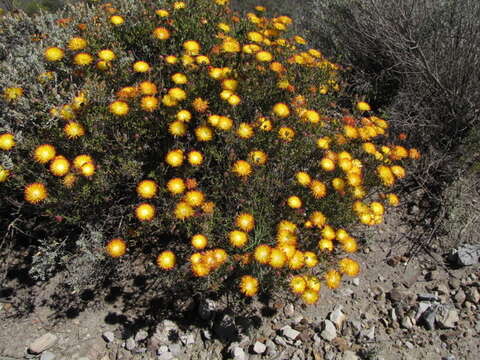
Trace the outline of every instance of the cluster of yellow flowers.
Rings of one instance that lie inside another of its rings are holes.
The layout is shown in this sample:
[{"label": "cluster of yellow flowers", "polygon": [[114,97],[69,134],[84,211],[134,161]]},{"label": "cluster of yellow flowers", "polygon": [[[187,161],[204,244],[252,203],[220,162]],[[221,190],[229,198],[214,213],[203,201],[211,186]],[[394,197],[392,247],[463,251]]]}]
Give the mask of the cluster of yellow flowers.
[{"label": "cluster of yellow flowers", "polygon": [[[216,206],[195,180],[180,171],[203,168],[209,161],[205,146],[218,138],[227,139],[229,135],[246,144],[261,136],[287,147],[305,135],[299,129],[316,127],[323,136],[315,137],[312,147],[320,154],[316,171],[295,169],[292,179],[295,191],[285,196],[284,208],[293,213],[304,213],[305,219],[296,223],[285,218],[277,224],[275,242],[261,243],[253,240],[256,227],[255,213],[243,211],[238,213],[233,222],[235,227],[225,235],[225,246],[213,248],[206,235],[199,232],[191,237],[192,253],[189,260],[193,274],[198,277],[207,276],[228,262],[247,264],[254,262],[275,271],[282,269],[304,273],[290,277],[290,289],[308,304],[317,303],[322,281],[332,290],[339,286],[343,276],[357,276],[360,271],[360,263],[346,256],[320,278],[311,274],[323,257],[331,258],[331,253],[338,250],[351,255],[358,250],[358,241],[343,228],[335,228],[329,223],[334,223],[322,212],[305,205],[332,195],[351,201],[352,208],[361,223],[374,226],[383,222],[384,202],[395,207],[399,202],[397,195],[390,193],[375,201],[363,202],[367,194],[365,182],[369,165],[366,157],[377,163],[376,173],[384,185],[389,187],[406,176],[405,168],[394,162],[409,159],[419,159],[418,150],[395,145],[376,146],[373,139],[388,134],[388,121],[368,114],[372,107],[365,101],[356,102],[352,115],[330,117],[313,105],[311,99],[340,91],[338,71],[340,67],[324,58],[318,49],[306,49],[307,41],[298,35],[288,38],[284,36],[293,20],[286,15],[269,19],[261,15],[266,9],[258,5],[255,13],[247,13],[247,22],[256,30],[233,32],[240,19],[235,15],[217,24],[216,43],[210,48],[198,40],[189,39],[182,42],[180,53],[160,56],[160,63],[152,63],[139,59],[130,64],[133,81],[124,82],[104,108],[116,120],[121,121],[140,111],[142,115],[161,114],[176,145],[169,147],[163,160],[169,171],[180,172],[165,182],[165,190],[158,186],[160,182],[145,178],[136,185],[136,192],[141,201],[134,209],[134,215],[140,222],[149,222],[155,219],[157,209],[153,202],[162,189],[177,200],[171,212],[177,220],[184,221],[193,217],[212,214]],[[89,52],[90,40],[78,35],[68,40],[64,48],[48,46],[43,55],[52,67],[69,56],[74,67],[102,74],[114,73],[120,56],[108,48]],[[234,116],[242,107],[251,106],[243,92],[245,78],[222,57],[230,59],[239,56],[247,69],[272,76],[276,89],[286,95],[252,117],[240,120]],[[65,187],[73,187],[79,174],[89,180],[98,168],[93,158],[83,153],[70,160],[59,154],[53,144],[42,144],[34,149],[33,158],[37,162],[48,166],[52,176],[61,177]],[[51,115],[65,121],[63,135],[71,141],[86,135],[88,129],[80,122],[82,110],[89,105],[86,91],[80,91],[70,103],[50,110]],[[252,145],[241,160],[233,156],[229,172],[245,183],[275,156],[257,145]],[[157,26],[149,30],[153,41],[163,44],[173,43],[176,37],[173,19],[189,6],[189,1],[170,2],[170,8],[155,10]],[[326,74],[324,81],[311,86],[302,95],[297,88],[301,86],[289,72],[290,68],[309,68]],[[25,201],[35,204],[48,198],[45,184],[37,182],[25,186]],[[239,290],[247,296],[255,296],[260,290],[260,281],[251,274],[240,278]],[[117,237],[107,242],[106,252],[115,259],[127,253],[127,240]],[[177,254],[166,249],[157,256],[156,263],[163,270],[173,270],[177,264]],[[108,22],[119,31],[129,19],[108,4],[103,6],[109,15]],[[197,77],[207,77],[215,94],[196,94]],[[0,134],[0,150],[9,151],[16,145],[13,133]],[[303,250],[303,232],[316,231],[315,250]],[[4,98],[11,103],[23,95],[22,88],[8,88],[4,90]],[[42,83],[52,80],[56,75],[52,70],[39,74],[38,81]],[[0,167],[0,182],[6,181],[11,172]],[[226,6],[229,0],[209,0],[219,6]],[[218,104],[226,104],[226,114],[220,114]],[[160,80],[154,75],[160,68],[165,76]],[[206,24],[210,20],[202,19],[200,24]],[[178,145],[185,138],[185,144]]]}]

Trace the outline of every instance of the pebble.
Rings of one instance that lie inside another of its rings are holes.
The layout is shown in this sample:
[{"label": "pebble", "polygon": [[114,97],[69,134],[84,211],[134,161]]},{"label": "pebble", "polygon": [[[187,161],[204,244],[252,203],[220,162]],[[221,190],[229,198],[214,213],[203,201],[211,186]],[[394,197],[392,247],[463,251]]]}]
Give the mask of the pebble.
[{"label": "pebble", "polygon": [[126,340],[125,344],[125,348],[130,351],[131,351],[136,347],[136,343],[134,339],[135,338],[130,337]]},{"label": "pebble", "polygon": [[181,345],[178,343],[174,343],[176,344],[170,344],[168,347],[169,351],[173,354],[175,355],[179,355],[183,352],[182,349]]},{"label": "pebble", "polygon": [[55,354],[49,351],[44,351],[41,355],[40,360],[54,360],[56,356]]},{"label": "pebble", "polygon": [[410,343],[412,342],[407,341],[406,343],[405,341],[405,346],[409,349],[411,350],[414,349],[414,344]]},{"label": "pebble", "polygon": [[103,333],[102,336],[105,341],[109,343],[114,341],[115,337],[114,333],[110,331],[107,331]]},{"label": "pebble", "polygon": [[455,328],[456,324],[459,320],[459,318],[457,310],[452,306],[445,305],[447,306],[440,306],[437,311],[436,320],[440,327],[445,328]]},{"label": "pebble", "polygon": [[280,329],[284,337],[289,338],[287,339],[295,340],[300,333],[300,332],[292,328],[288,325],[287,325]]},{"label": "pebble", "polygon": [[320,336],[324,339],[328,341],[331,341],[337,337],[336,329],[334,324],[332,321],[328,320],[324,320],[323,325],[323,330],[320,334]]},{"label": "pebble", "polygon": [[414,325],[412,319],[409,317],[407,316],[403,318],[401,322],[401,326],[406,329],[412,329]]},{"label": "pebble", "polygon": [[465,301],[466,299],[466,295],[464,291],[460,288],[456,293],[453,299],[458,305],[462,305]]},{"label": "pebble", "polygon": [[283,310],[286,317],[290,317],[294,316],[295,312],[295,309],[293,304],[290,303],[284,306]]},{"label": "pebble", "polygon": [[434,330],[435,328],[436,312],[436,308],[432,306],[431,306],[425,311],[424,311],[419,320],[422,322],[427,330]]},{"label": "pebble", "polygon": [[32,342],[29,346],[29,351],[34,354],[39,354],[53,346],[56,342],[58,338],[57,337],[57,336],[51,333],[46,333]]},{"label": "pebble", "polygon": [[348,350],[343,353],[343,355],[342,359],[345,360],[359,360],[360,358],[352,351]]},{"label": "pebble", "polygon": [[366,329],[360,332],[360,337],[366,338],[366,339],[370,340],[374,340],[375,336],[375,326],[370,327],[372,328]]},{"label": "pebble", "polygon": [[437,302],[440,300],[438,296],[435,294],[418,294],[417,297],[419,301],[426,301],[433,302]]},{"label": "pebble", "polygon": [[333,322],[338,330],[341,330],[343,324],[346,319],[346,317],[341,310],[341,308],[336,308],[335,310],[330,313],[329,318],[330,321]]},{"label": "pebble", "polygon": [[157,355],[160,355],[166,352],[168,352],[168,346],[164,345],[160,346],[157,350]]},{"label": "pebble", "polygon": [[352,281],[353,285],[358,286],[360,285],[360,279],[358,278],[353,278]]},{"label": "pebble", "polygon": [[237,346],[234,346],[232,350],[232,355],[234,360],[247,360],[247,356],[245,352],[241,347]]},{"label": "pebble", "polygon": [[480,301],[480,293],[476,287],[468,287],[465,292],[467,300],[475,304],[478,304]]},{"label": "pebble", "polygon": [[480,259],[480,245],[474,245],[466,244],[457,249],[452,250],[449,256],[449,261],[454,264],[458,266],[466,266],[473,265],[479,263]]},{"label": "pebble", "polygon": [[140,342],[148,338],[148,332],[144,330],[141,330],[137,332],[134,339],[136,342]]},{"label": "pebble", "polygon": [[431,303],[421,302],[418,304],[417,312],[415,316],[415,320],[417,323],[425,311],[431,307]]},{"label": "pebble", "polygon": [[287,344],[284,338],[280,336],[275,336],[274,340],[273,341],[278,345],[287,346]]},{"label": "pebble", "polygon": [[174,359],[174,355],[173,354],[169,352],[165,352],[158,356],[157,360],[172,360]]},{"label": "pebble", "polygon": [[261,342],[257,341],[256,341],[254,345],[253,346],[253,351],[257,354],[263,354],[266,350],[267,349],[266,345]]}]

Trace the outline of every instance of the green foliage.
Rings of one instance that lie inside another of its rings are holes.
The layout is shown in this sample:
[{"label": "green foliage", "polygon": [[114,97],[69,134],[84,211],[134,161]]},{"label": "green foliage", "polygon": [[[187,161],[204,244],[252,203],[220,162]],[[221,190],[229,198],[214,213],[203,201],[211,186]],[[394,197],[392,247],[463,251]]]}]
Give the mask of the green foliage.
[{"label": "green foliage", "polygon": [[[323,212],[328,224],[336,229],[345,228],[357,219],[370,226],[382,222],[382,212],[368,206],[373,201],[389,204],[377,195],[382,186],[388,187],[403,176],[389,170],[377,177],[377,166],[382,163],[388,170],[394,163],[399,168],[408,162],[408,149],[386,143],[388,123],[367,111],[341,108],[335,102],[342,97],[340,67],[325,58],[288,29],[289,17],[266,18],[261,10],[244,18],[212,0],[185,1],[185,8],[175,8],[180,3],[121,0],[112,5],[92,6],[80,3],[53,15],[45,14],[36,18],[4,17],[0,23],[9,51],[0,64],[0,86],[3,92],[0,134],[13,134],[17,144],[11,149],[0,150],[2,170],[9,175],[0,185],[3,229],[14,221],[25,224],[23,230],[39,240],[30,245],[40,249],[34,260],[34,274],[43,280],[56,272],[55,262],[68,269],[85,269],[86,274],[111,276],[114,271],[128,277],[128,263],[135,261],[145,264],[146,271],[165,278],[163,286],[177,287],[179,280],[192,289],[208,290],[231,289],[231,280],[243,274],[253,274],[262,279],[261,289],[277,284],[279,273],[285,280],[290,272],[322,276],[325,269],[337,266],[336,261],[345,255],[343,240],[339,238],[332,253],[318,250],[323,224],[317,224],[309,218],[316,211]],[[258,244],[281,247],[276,235],[280,221],[292,222],[298,230],[290,230],[301,263],[286,262],[277,268],[250,260]],[[214,249],[224,249],[229,257],[209,267],[207,280],[193,278],[190,257],[197,252],[190,244],[190,238],[197,233],[205,234],[209,241],[202,263]],[[229,232],[239,227],[234,220],[242,213],[252,214],[256,224],[245,247],[234,247],[228,240]],[[43,164],[33,154],[44,144],[51,144],[71,165],[70,173],[55,177],[54,158]],[[196,203],[186,194],[173,194],[166,184],[173,178],[182,178],[190,191],[202,191],[206,200]],[[104,247],[113,238],[124,238],[129,251],[120,259],[109,259]],[[307,183],[302,187],[295,179],[301,170],[325,185],[326,193],[314,196]],[[156,257],[164,251],[174,251],[178,267],[170,271],[154,269]],[[158,185],[158,193],[152,198],[143,198],[136,186],[147,178]],[[193,118],[184,122],[185,134],[172,133],[180,110],[188,110]],[[157,214],[151,219],[143,219],[135,212],[140,203],[153,205]],[[43,183],[48,192],[47,198],[28,196],[31,183]],[[84,165],[74,166],[80,154],[90,155],[95,172],[87,175]],[[84,135],[72,138],[64,128],[73,122],[80,124],[86,130]],[[182,164],[169,163],[166,159],[172,150],[182,150]],[[309,267],[303,259],[305,251],[311,251],[322,261]],[[114,52],[116,59],[103,63],[97,54],[106,48]],[[238,161],[248,161],[251,169],[237,175],[232,169]],[[203,154],[203,164],[192,164],[186,159],[193,150]],[[153,35],[157,27],[167,28],[171,37],[162,41]],[[150,95],[139,85],[146,80],[155,84],[157,91]],[[136,61],[145,61],[151,66],[147,72],[134,71]],[[251,151],[260,151],[267,159],[265,164],[255,163]],[[182,217],[174,209],[188,201],[190,213]],[[336,168],[324,169],[318,164],[321,158],[330,158]],[[211,130],[212,139],[201,139],[196,132],[203,127]],[[90,54],[92,63],[81,65],[78,60],[78,53]],[[112,104],[129,104],[126,114],[117,114]],[[89,275],[81,279],[75,278],[73,287],[93,282]],[[188,80],[184,83],[175,83],[171,76],[177,73],[184,74]],[[285,116],[273,110],[279,102],[291,112]],[[199,52],[186,49],[186,41],[193,41],[201,46]],[[303,201],[299,206],[288,205],[289,196],[297,196]],[[76,36],[88,42],[84,49],[72,42]],[[60,47],[61,60],[52,58],[52,47]],[[273,61],[260,59],[260,48],[273,57]],[[335,189],[332,184],[333,179],[340,179],[347,184]],[[317,146],[317,139],[327,137],[329,146]],[[126,20],[121,24],[112,24],[113,14]],[[375,150],[369,153],[361,147],[369,141]],[[259,48],[252,51],[242,46],[256,42]],[[11,96],[15,87],[24,90],[21,96]],[[145,106],[144,101],[157,99],[159,105]],[[232,129],[221,128],[228,119],[232,122]],[[161,8],[168,10],[168,17],[155,12]],[[128,88],[135,90],[133,96],[124,96]],[[291,138],[281,134],[286,129],[294,134]],[[238,88],[229,83],[224,80],[236,80]],[[356,201],[361,210],[354,211],[352,206]],[[339,268],[346,275],[355,273]],[[237,95],[241,103],[232,102]]]}]

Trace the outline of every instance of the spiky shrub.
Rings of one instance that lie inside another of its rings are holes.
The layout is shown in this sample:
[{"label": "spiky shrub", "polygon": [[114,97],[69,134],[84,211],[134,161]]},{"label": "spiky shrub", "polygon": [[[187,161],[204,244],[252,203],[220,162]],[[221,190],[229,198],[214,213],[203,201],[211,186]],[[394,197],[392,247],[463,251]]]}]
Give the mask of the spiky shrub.
[{"label": "spiky shrub", "polygon": [[[142,258],[148,269],[175,284],[186,284],[197,289],[231,287],[231,278],[247,297],[282,283],[309,303],[317,302],[321,279],[329,288],[339,287],[342,276],[356,276],[361,268],[349,255],[358,249],[357,241],[344,229],[357,220],[368,225],[381,224],[385,206],[398,204],[397,196],[389,192],[396,180],[405,177],[404,162],[419,156],[418,151],[388,142],[388,122],[374,115],[367,102],[351,100],[351,110],[339,109],[335,102],[341,89],[340,67],[324,58],[319,50],[310,48],[303,37],[288,32],[292,20],[286,16],[268,18],[262,6],[243,18],[229,9],[227,0],[169,1],[159,2],[124,0],[91,8],[82,3],[54,16],[45,14],[33,19],[4,17],[1,30],[11,50],[1,65],[3,95],[0,133],[3,222],[18,221],[39,238],[40,253],[79,267],[87,256],[108,275],[117,266]],[[17,38],[22,31],[28,35]]]}]

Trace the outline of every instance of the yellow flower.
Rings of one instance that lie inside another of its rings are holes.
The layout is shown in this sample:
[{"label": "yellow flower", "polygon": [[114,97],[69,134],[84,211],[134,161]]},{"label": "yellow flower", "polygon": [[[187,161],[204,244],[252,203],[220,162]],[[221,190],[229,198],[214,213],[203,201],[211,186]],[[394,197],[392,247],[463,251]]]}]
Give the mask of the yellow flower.
[{"label": "yellow flower", "polygon": [[325,277],[326,284],[329,288],[334,289],[338,288],[340,286],[341,280],[341,274],[337,271],[332,269],[327,272],[324,277]]},{"label": "yellow flower", "polygon": [[249,153],[249,157],[251,161],[254,165],[263,165],[267,162],[268,156],[262,151],[258,150],[254,150]]},{"label": "yellow flower", "polygon": [[164,270],[170,270],[174,268],[176,264],[176,258],[175,254],[171,251],[163,251],[162,253],[157,256],[156,262],[159,267]]},{"label": "yellow flower", "polygon": [[129,111],[129,107],[127,103],[122,101],[113,101],[109,106],[109,111],[115,115],[119,116],[123,116],[127,114]]},{"label": "yellow flower", "polygon": [[241,248],[242,247],[248,242],[248,236],[246,232],[237,230],[233,230],[228,234],[229,241],[232,246]]},{"label": "yellow flower", "polygon": [[155,11],[156,15],[157,15],[161,17],[168,17],[170,15],[168,11],[164,9],[159,9]]},{"label": "yellow flower", "polygon": [[155,111],[158,107],[159,106],[159,102],[157,98],[153,96],[143,96],[141,100],[141,108],[146,111],[151,112]]},{"label": "yellow flower", "polygon": [[153,95],[157,94],[158,90],[157,91],[157,86],[153,83],[149,81],[142,81],[138,86],[138,88],[143,95]]},{"label": "yellow flower", "polygon": [[231,37],[228,37],[223,41],[222,46],[222,50],[229,53],[240,52],[241,50],[241,46],[239,42],[235,39]]},{"label": "yellow flower", "polygon": [[356,109],[362,112],[366,111],[370,111],[371,109],[370,105],[367,102],[361,101],[356,104]]},{"label": "yellow flower", "polygon": [[192,103],[192,107],[198,112],[202,113],[206,111],[208,108],[208,101],[201,99],[203,98],[197,97],[199,98],[195,98]]},{"label": "yellow flower", "polygon": [[89,163],[93,163],[93,160],[89,155],[83,154],[76,156],[73,161],[73,165],[75,169],[80,170],[84,164]]},{"label": "yellow flower", "polygon": [[192,40],[188,40],[183,43],[183,47],[185,51],[186,54],[194,56],[198,55],[200,52],[201,48],[200,44],[196,41]]},{"label": "yellow flower", "polygon": [[12,149],[15,145],[16,143],[14,137],[14,135],[10,133],[5,133],[0,135],[0,149],[5,150],[7,151]]},{"label": "yellow flower", "polygon": [[169,88],[168,95],[170,95],[174,100],[179,101],[181,101],[185,99],[186,99],[187,95],[185,91],[183,89],[179,88],[171,88],[170,90]]},{"label": "yellow flower", "polygon": [[287,203],[289,207],[296,209],[301,208],[303,204],[301,199],[297,196],[291,196],[287,199]]},{"label": "yellow flower", "polygon": [[0,183],[5,182],[7,180],[9,175],[10,175],[10,171],[9,170],[4,168],[1,165],[0,167]]},{"label": "yellow flower", "polygon": [[107,62],[112,61],[116,58],[116,56],[114,52],[112,50],[108,49],[103,49],[98,52],[98,57],[102,60]]},{"label": "yellow flower", "polygon": [[356,240],[352,237],[349,236],[341,242],[342,244],[341,246],[344,251],[348,253],[353,253],[357,251],[358,249],[358,245]]},{"label": "yellow flower", "polygon": [[155,207],[153,205],[146,203],[141,203],[136,207],[135,212],[136,217],[141,221],[150,221],[154,218],[156,211]]},{"label": "yellow flower", "polygon": [[358,276],[360,272],[360,265],[354,260],[348,258],[344,258],[339,261],[339,264],[340,272],[346,275],[354,277]]},{"label": "yellow flower", "polygon": [[311,178],[309,174],[305,172],[300,171],[295,174],[296,179],[299,184],[303,186],[307,186],[310,184],[311,180]]},{"label": "yellow flower", "polygon": [[254,257],[256,261],[262,264],[267,264],[270,260],[271,247],[267,245],[263,244],[258,246],[257,246],[254,252]]},{"label": "yellow flower", "polygon": [[116,238],[109,241],[106,247],[106,251],[111,257],[115,258],[123,256],[126,252],[126,243],[123,239],[119,238]]},{"label": "yellow flower", "polygon": [[320,160],[320,165],[322,168],[324,170],[329,172],[334,170],[335,168],[335,163],[332,159],[325,157]]},{"label": "yellow flower", "polygon": [[184,160],[184,154],[182,150],[178,149],[174,150],[172,150],[168,152],[165,158],[165,160],[170,166],[174,167],[178,167],[182,165]]},{"label": "yellow flower", "polygon": [[205,196],[202,191],[195,190],[191,190],[186,193],[184,197],[184,201],[189,205],[193,207],[201,206],[200,205],[204,202]]},{"label": "yellow flower", "polygon": [[192,236],[191,241],[192,246],[196,249],[201,250],[205,248],[208,244],[208,240],[206,236],[202,234],[196,234]]},{"label": "yellow flower", "polygon": [[177,219],[183,220],[190,217],[194,215],[194,210],[188,203],[181,201],[176,206],[175,211],[174,209],[174,214]]},{"label": "yellow flower", "polygon": [[215,0],[215,3],[219,5],[226,5],[231,1],[229,0]]},{"label": "yellow flower", "polygon": [[238,215],[235,219],[235,226],[236,226],[242,230],[248,232],[252,231],[255,225],[255,221],[253,215],[248,213],[243,213]]},{"label": "yellow flower", "polygon": [[82,175],[86,177],[92,177],[95,172],[96,168],[94,163],[92,162],[88,162],[84,164],[83,164],[80,169]]},{"label": "yellow flower", "polygon": [[321,252],[325,251],[329,252],[333,251],[334,248],[333,241],[329,239],[322,239],[318,242],[318,246]]},{"label": "yellow flower", "polygon": [[178,121],[174,121],[169,124],[169,133],[173,135],[174,136],[182,136],[186,135],[187,131],[187,127],[184,122]]},{"label": "yellow flower", "polygon": [[272,111],[273,111],[274,114],[281,118],[285,118],[289,116],[290,115],[290,111],[287,105],[283,103],[276,103],[273,107]]},{"label": "yellow flower", "polygon": [[[257,279],[249,275],[245,275],[241,277],[240,286],[240,291],[245,295],[250,297],[256,295],[258,291],[259,283]],[[228,1],[226,0],[215,0],[217,3],[221,1]]]},{"label": "yellow flower", "polygon": [[186,8],[186,6],[185,2],[181,1],[176,1],[178,2],[174,2],[173,7],[176,10],[178,10]]},{"label": "yellow flower", "polygon": [[302,294],[302,298],[305,303],[309,305],[316,303],[319,299],[319,293],[316,291],[309,289],[308,289]]},{"label": "yellow flower", "polygon": [[198,166],[202,164],[203,162],[203,155],[201,152],[197,151],[193,150],[195,151],[190,151],[188,155],[188,160],[190,164],[194,166]]},{"label": "yellow flower", "polygon": [[289,127],[283,126],[278,130],[279,138],[288,142],[292,141],[295,135],[295,131],[291,128]]},{"label": "yellow flower", "polygon": [[307,284],[303,276],[298,275],[291,277],[290,283],[290,287],[291,291],[295,294],[303,294],[307,288]]},{"label": "yellow flower", "polygon": [[53,175],[58,176],[60,177],[65,175],[69,172],[70,168],[70,163],[65,157],[61,156],[56,156],[52,161],[49,168]]},{"label": "yellow flower", "polygon": [[252,171],[251,166],[249,163],[243,160],[239,160],[235,162],[232,168],[232,172],[233,172],[239,176],[245,176],[245,177],[250,175]]},{"label": "yellow flower", "polygon": [[18,87],[9,87],[11,88],[6,88],[4,91],[4,96],[8,101],[12,101],[15,100],[23,95],[23,89]]},{"label": "yellow flower", "polygon": [[169,30],[164,27],[158,27],[154,29],[153,33],[153,37],[160,40],[166,40],[170,38],[170,34]]},{"label": "yellow flower", "polygon": [[254,133],[253,134],[253,129],[251,125],[247,123],[241,123],[238,128],[236,132],[236,133],[240,138],[247,139],[252,137]]},{"label": "yellow flower", "polygon": [[83,66],[89,65],[93,62],[93,58],[90,54],[82,52],[83,53],[79,53],[74,56],[73,60],[76,65]]},{"label": "yellow flower", "polygon": [[110,17],[110,22],[114,25],[119,26],[117,25],[122,25],[124,22],[125,21],[123,17],[118,15],[115,15]]},{"label": "yellow flower", "polygon": [[190,121],[192,117],[191,113],[187,110],[180,110],[176,115],[177,120],[184,122],[188,122]]},{"label": "yellow flower", "polygon": [[171,76],[172,81],[176,84],[186,84],[188,81],[188,79],[186,75],[182,73],[176,73]]},{"label": "yellow flower", "polygon": [[267,51],[260,51],[256,53],[256,59],[259,61],[264,62],[268,62],[272,61],[273,57],[271,53]]},{"label": "yellow flower", "polygon": [[137,193],[140,197],[150,199],[148,198],[153,198],[157,193],[158,187],[155,181],[151,180],[144,180],[139,183],[138,184],[136,189]]},{"label": "yellow flower", "polygon": [[224,23],[221,23],[217,24],[217,27],[221,30],[225,32],[229,32],[231,31],[231,27],[228,24]]},{"label": "yellow flower", "polygon": [[78,37],[74,37],[70,39],[67,47],[71,50],[74,51],[82,50],[83,49],[87,46],[87,42],[84,38]]},{"label": "yellow flower", "polygon": [[319,228],[321,228],[325,225],[326,221],[326,217],[322,212],[318,211],[313,211],[309,218],[313,225],[314,225]]},{"label": "yellow flower", "polygon": [[199,126],[194,130],[195,134],[196,137],[198,141],[204,142],[212,140],[213,136],[213,132],[209,127],[205,126]]},{"label": "yellow flower", "polygon": [[53,62],[61,60],[64,56],[64,51],[61,49],[57,47],[48,47],[44,52],[44,56],[47,61],[49,61]]},{"label": "yellow flower", "polygon": [[143,73],[148,72],[151,68],[149,64],[147,62],[143,61],[136,61],[133,65],[132,67],[135,72]]},{"label": "yellow flower", "polygon": [[27,185],[24,190],[24,197],[27,202],[34,204],[36,204],[46,199],[48,195],[47,190],[44,184],[40,183],[34,183]]},{"label": "yellow flower", "polygon": [[69,121],[64,127],[64,131],[67,137],[71,139],[74,139],[82,136],[85,135],[85,131],[83,127],[80,123],[72,121]]},{"label": "yellow flower", "polygon": [[287,260],[286,256],[285,255],[281,250],[274,248],[273,248],[271,252],[270,257],[269,265],[274,268],[280,268],[284,266]]},{"label": "yellow flower", "polygon": [[170,179],[167,183],[167,188],[170,193],[175,194],[179,194],[183,193],[186,187],[185,182],[180,178],[172,178],[174,179]]}]

